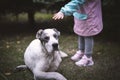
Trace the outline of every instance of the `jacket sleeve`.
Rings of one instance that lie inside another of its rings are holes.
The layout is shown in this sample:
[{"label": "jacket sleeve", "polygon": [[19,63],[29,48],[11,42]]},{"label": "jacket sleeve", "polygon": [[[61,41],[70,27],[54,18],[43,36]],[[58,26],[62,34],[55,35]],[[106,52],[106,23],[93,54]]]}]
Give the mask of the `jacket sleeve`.
[{"label": "jacket sleeve", "polygon": [[60,11],[64,13],[64,15],[69,15],[67,16],[72,15],[73,15],[73,13],[80,9],[80,5],[84,4],[85,0],[73,0],[68,3],[63,7],[62,7]]}]

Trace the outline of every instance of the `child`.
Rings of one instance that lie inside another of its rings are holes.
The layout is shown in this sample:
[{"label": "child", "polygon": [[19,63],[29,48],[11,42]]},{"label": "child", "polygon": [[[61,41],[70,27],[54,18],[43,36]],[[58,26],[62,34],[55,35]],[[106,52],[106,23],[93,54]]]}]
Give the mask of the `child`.
[{"label": "child", "polygon": [[63,19],[64,17],[64,15],[73,15],[74,17],[74,31],[78,36],[78,50],[75,55],[71,57],[72,60],[77,62],[74,63],[78,66],[89,66],[94,64],[93,59],[92,61],[92,56],[94,43],[93,36],[94,36],[101,32],[103,28],[102,20],[101,5],[101,0],[72,0],[63,7],[61,9],[58,13],[54,14],[53,19],[55,20],[59,19]]}]

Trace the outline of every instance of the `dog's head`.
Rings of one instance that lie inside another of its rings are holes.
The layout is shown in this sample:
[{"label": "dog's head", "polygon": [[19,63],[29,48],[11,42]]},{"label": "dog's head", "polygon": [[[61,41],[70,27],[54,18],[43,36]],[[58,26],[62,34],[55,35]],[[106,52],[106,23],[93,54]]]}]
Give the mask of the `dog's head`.
[{"label": "dog's head", "polygon": [[57,29],[53,28],[51,29],[47,29],[43,30],[41,29],[37,32],[36,37],[36,38],[41,40],[42,43],[46,49],[48,53],[50,53],[54,51],[57,51],[59,48],[59,44],[58,39],[60,35],[60,33]]}]

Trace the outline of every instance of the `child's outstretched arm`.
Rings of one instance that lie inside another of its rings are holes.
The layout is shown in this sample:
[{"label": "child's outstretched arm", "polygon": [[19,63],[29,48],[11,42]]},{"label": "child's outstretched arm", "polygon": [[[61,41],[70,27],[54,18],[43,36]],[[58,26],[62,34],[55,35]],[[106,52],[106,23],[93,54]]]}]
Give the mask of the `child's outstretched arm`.
[{"label": "child's outstretched arm", "polygon": [[62,7],[60,11],[53,16],[53,19],[57,20],[58,19],[63,19],[64,17],[64,15],[69,15],[67,16],[71,15],[75,15],[73,14],[77,12],[77,10],[79,10],[81,4],[82,4],[86,1],[84,0],[72,0],[68,3],[63,7]]},{"label": "child's outstretched arm", "polygon": [[59,13],[54,14],[53,19],[55,20],[59,19],[63,19],[64,18],[64,14],[61,12],[57,12]]}]

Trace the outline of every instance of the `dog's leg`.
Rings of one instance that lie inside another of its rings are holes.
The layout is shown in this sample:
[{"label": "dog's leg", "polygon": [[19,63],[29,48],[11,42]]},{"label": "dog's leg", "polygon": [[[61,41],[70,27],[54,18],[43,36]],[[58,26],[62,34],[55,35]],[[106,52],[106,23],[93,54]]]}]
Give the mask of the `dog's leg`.
[{"label": "dog's leg", "polygon": [[64,52],[60,50],[61,51],[59,51],[62,58],[67,57],[69,56]]},{"label": "dog's leg", "polygon": [[34,80],[40,80],[35,76],[34,76]]},{"label": "dog's leg", "polygon": [[54,57],[52,63],[51,63],[48,71],[51,72],[53,72],[57,70],[62,60],[61,56],[59,51],[55,51],[54,53]]},{"label": "dog's leg", "polygon": [[63,80],[67,80],[64,76],[57,72],[44,72],[40,71],[37,69],[38,70],[34,70],[33,72],[35,80],[42,79],[40,78],[45,79],[50,79]]},{"label": "dog's leg", "polygon": [[35,75],[35,80],[42,79],[40,78],[45,79],[49,79],[62,80],[67,80],[64,76],[57,72],[40,72],[36,74]]}]

